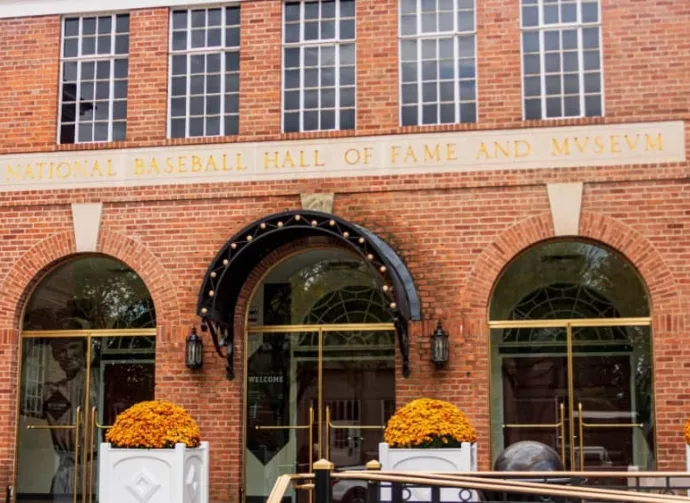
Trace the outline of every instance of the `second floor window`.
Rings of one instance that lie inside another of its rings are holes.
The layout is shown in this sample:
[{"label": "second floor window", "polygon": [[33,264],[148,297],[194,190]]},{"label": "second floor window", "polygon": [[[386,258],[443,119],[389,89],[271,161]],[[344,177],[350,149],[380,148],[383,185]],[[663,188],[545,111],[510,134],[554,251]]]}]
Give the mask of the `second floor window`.
[{"label": "second floor window", "polygon": [[603,116],[603,99],[600,4],[598,0],[522,0],[522,62],[524,109],[524,119],[538,119]]},{"label": "second floor window", "polygon": [[402,126],[477,122],[475,25],[475,15],[474,0],[400,0],[400,40],[401,122]]},{"label": "second floor window", "polygon": [[125,140],[126,133],[129,41],[129,14],[118,14],[94,17],[70,17],[63,20],[61,63],[61,97],[58,142],[62,144]]},{"label": "second floor window", "polygon": [[172,29],[171,37],[169,112],[169,136],[173,138],[236,135],[239,131],[239,84],[240,6],[218,8],[179,10],[172,11],[171,25]]},{"label": "second floor window", "polygon": [[320,0],[315,1],[289,1],[284,4],[283,60],[283,132],[289,132],[355,129],[355,0]]}]

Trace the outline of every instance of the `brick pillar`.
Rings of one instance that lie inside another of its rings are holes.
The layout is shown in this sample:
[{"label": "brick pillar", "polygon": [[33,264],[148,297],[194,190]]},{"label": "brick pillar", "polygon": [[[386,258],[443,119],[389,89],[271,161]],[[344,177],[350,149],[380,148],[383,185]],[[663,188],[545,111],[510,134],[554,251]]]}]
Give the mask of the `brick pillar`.
[{"label": "brick pillar", "polygon": [[363,131],[376,129],[395,128],[399,125],[398,104],[399,100],[398,77],[398,0],[358,0],[356,4],[357,17],[356,22],[357,82],[357,129]]},{"label": "brick pillar", "polygon": [[141,142],[165,139],[167,135],[168,57],[168,36],[169,10],[165,8],[155,9],[133,10],[130,14],[130,40],[127,124],[127,140],[131,142]]},{"label": "brick pillar", "polygon": [[13,483],[15,464],[16,432],[16,409],[18,365],[19,358],[18,349],[18,330],[11,329],[0,329],[0,429],[2,441],[0,445],[0,494],[4,495],[4,490],[9,484]]},{"label": "brick pillar", "polygon": [[[491,0],[477,3],[477,50],[478,82],[477,80],[479,122],[503,123],[521,121],[522,115],[521,91],[520,32],[520,9],[519,0]],[[512,85],[505,85],[508,81]]]},{"label": "brick pillar", "polygon": [[241,4],[240,88],[240,135],[256,136],[281,133],[281,66],[282,0],[266,0],[261,2],[246,2]]},{"label": "brick pillar", "polygon": [[46,17],[7,19],[0,20],[0,75],[4,84],[0,87],[0,109],[2,116],[0,123],[0,138],[4,140],[0,153],[21,151],[26,149],[41,150],[50,149],[55,144],[57,135],[57,109],[59,85],[60,17]]}]

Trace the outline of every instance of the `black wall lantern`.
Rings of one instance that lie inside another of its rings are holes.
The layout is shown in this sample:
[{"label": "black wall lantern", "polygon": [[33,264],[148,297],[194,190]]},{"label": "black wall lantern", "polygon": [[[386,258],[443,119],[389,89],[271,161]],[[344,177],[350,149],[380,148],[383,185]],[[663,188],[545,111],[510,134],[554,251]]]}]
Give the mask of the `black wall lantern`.
[{"label": "black wall lantern", "polygon": [[186,339],[186,366],[190,369],[195,370],[201,368],[203,363],[203,344],[201,339],[197,334],[196,327],[193,327],[191,332]]},{"label": "black wall lantern", "polygon": [[449,355],[449,341],[448,334],[443,329],[440,321],[438,321],[437,327],[432,336],[431,357],[432,362],[438,367],[439,367],[447,363]]}]

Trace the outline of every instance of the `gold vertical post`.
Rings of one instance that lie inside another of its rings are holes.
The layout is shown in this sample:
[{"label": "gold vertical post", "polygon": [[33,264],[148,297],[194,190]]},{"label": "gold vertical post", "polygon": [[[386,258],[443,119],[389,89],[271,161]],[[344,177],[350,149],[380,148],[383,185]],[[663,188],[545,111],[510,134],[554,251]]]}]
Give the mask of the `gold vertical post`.
[{"label": "gold vertical post", "polygon": [[564,402],[560,402],[560,418],[561,440],[561,459],[564,470],[566,467],[566,457],[565,446],[566,442],[565,419],[565,407]]},{"label": "gold vertical post", "polygon": [[[90,375],[91,375],[92,339],[90,333],[86,338],[87,347],[86,358],[86,374],[85,391],[84,404],[85,418],[83,426],[84,446],[83,462],[81,467],[82,473],[82,492],[84,500],[86,499],[88,467],[89,453],[93,447],[92,445],[93,439],[89,440],[89,434],[90,426],[87,419],[90,403],[90,390],[91,384]],[[79,460],[75,458],[75,479],[77,472]],[[79,429],[77,428],[76,434],[79,435]]]},{"label": "gold vertical post", "polygon": [[74,453],[75,459],[75,468],[73,478],[73,499],[74,503],[77,503],[78,487],[79,445],[79,439],[80,435],[79,432],[81,421],[81,415],[82,407],[78,406],[76,410],[76,420],[74,428],[75,442],[75,449]]},{"label": "gold vertical post", "polygon": [[575,455],[574,442],[575,438],[574,419],[574,391],[573,358],[572,323],[566,323],[566,330],[567,354],[567,370],[569,410],[569,420],[570,444],[570,470],[574,470],[575,462]]},{"label": "gold vertical post", "polygon": [[330,459],[330,425],[331,419],[330,410],[330,406],[325,406],[325,414],[326,418],[325,423],[325,429],[326,455],[326,459]]},{"label": "gold vertical post", "polygon": [[579,433],[580,459],[580,470],[584,472],[584,439],[583,416],[583,411],[582,404],[580,401],[578,404]]},{"label": "gold vertical post", "polygon": [[319,326],[318,337],[318,379],[317,383],[318,389],[318,422],[317,426],[318,442],[317,441],[318,449],[318,456],[320,460],[322,457],[322,447],[323,439],[322,435],[323,415],[323,351],[324,337],[323,328]]},{"label": "gold vertical post", "polygon": [[97,446],[95,441],[96,437],[97,413],[97,409],[94,405],[91,412],[91,418],[89,426],[91,433],[91,450],[89,468],[88,491],[88,499],[89,503],[92,503],[93,499],[94,481],[94,475],[95,453],[93,449]]}]

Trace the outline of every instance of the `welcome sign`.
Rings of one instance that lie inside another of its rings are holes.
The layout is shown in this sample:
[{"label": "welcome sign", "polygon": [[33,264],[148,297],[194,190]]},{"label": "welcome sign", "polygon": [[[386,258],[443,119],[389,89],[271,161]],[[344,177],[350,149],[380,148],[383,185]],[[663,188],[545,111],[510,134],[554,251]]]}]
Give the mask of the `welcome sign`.
[{"label": "welcome sign", "polygon": [[0,191],[197,183],[214,183],[315,178],[488,171],[502,169],[562,168],[588,166],[640,165],[686,161],[684,122],[669,122],[460,132],[362,137],[355,138],[243,143],[89,151],[77,151],[0,156]]}]

